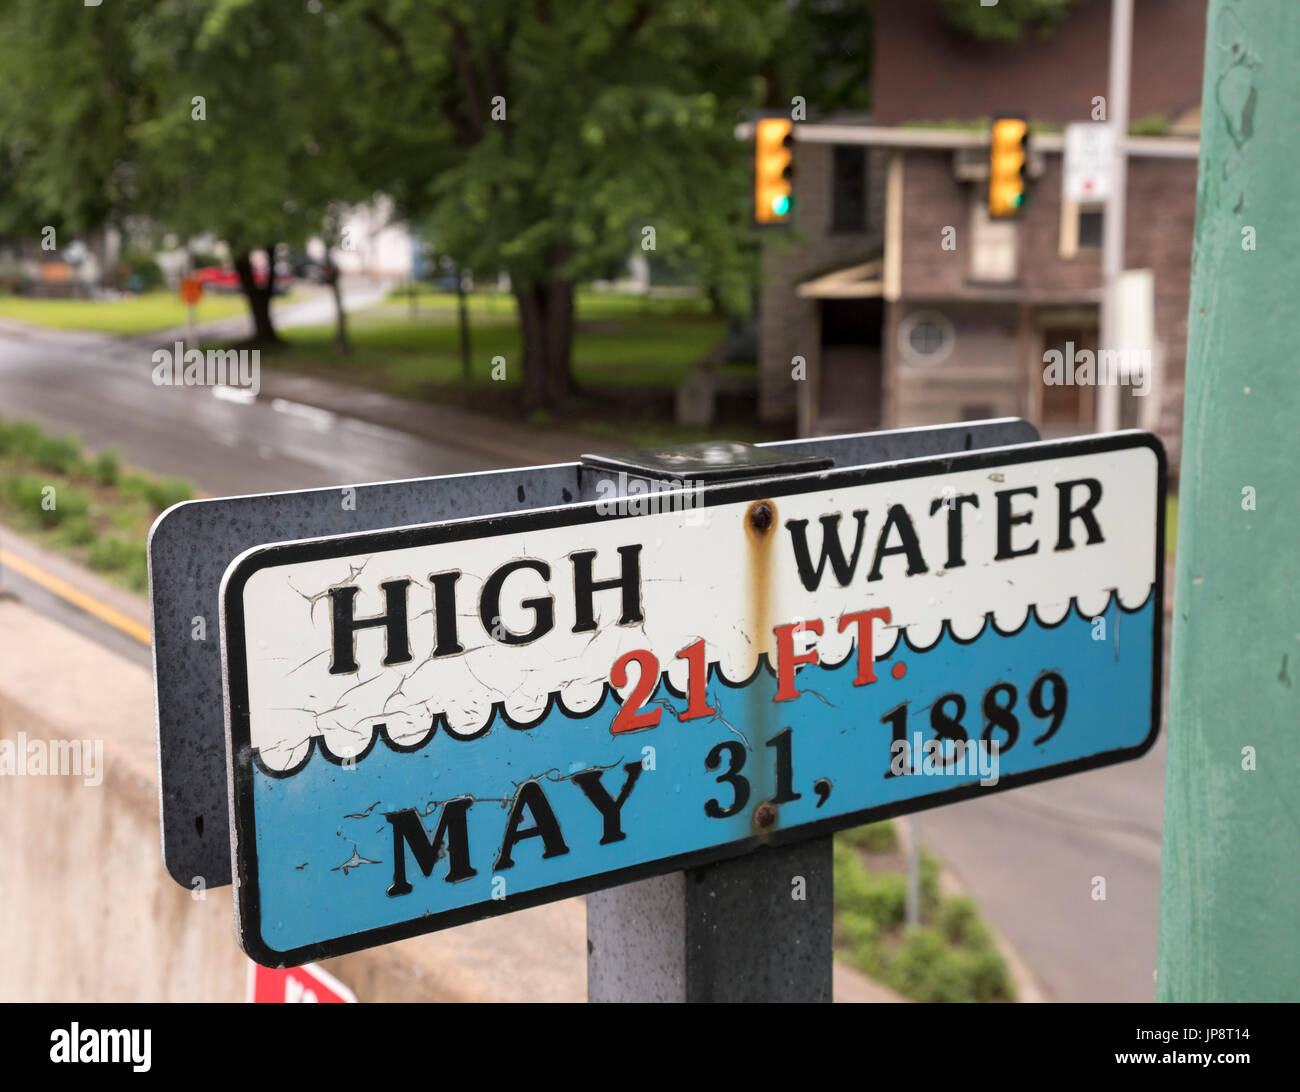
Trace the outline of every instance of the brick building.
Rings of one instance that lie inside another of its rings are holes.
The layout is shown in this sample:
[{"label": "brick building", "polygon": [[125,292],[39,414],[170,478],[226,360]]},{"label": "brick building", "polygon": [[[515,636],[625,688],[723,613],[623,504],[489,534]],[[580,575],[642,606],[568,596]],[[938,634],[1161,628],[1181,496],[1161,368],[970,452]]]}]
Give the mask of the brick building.
[{"label": "brick building", "polygon": [[[1091,119],[1095,97],[1106,95],[1109,0],[1076,0],[1065,19],[1046,40],[1030,33],[1019,45],[980,43],[949,29],[933,0],[885,1],[877,7],[872,118],[834,118],[796,127],[794,222],[765,236],[760,326],[760,413],[768,421],[796,416],[801,434],[916,425],[988,416],[1019,415],[1036,422],[1046,436],[1089,430],[1094,426],[1095,388],[1044,384],[1044,353],[1098,347],[1103,207],[1062,201],[1063,125]],[[1121,388],[1121,424],[1157,428],[1177,462],[1195,200],[1205,6],[1183,0],[1139,0],[1134,24],[1131,115],[1162,135],[1129,137],[1125,269],[1149,271],[1153,377],[1147,398]],[[1015,221],[992,221],[987,217],[988,117],[1014,112],[1031,119],[1030,201]]]}]

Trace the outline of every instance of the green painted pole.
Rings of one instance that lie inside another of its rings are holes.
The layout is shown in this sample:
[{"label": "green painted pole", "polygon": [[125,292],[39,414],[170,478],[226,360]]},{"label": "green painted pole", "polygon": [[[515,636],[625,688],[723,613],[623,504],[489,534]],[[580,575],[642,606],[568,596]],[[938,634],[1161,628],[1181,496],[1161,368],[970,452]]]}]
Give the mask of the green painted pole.
[{"label": "green painted pole", "polygon": [[1197,210],[1191,292],[1174,609],[1157,996],[1162,1001],[1300,1001],[1300,707],[1295,683],[1300,670],[1300,326],[1300,66],[1300,4],[1293,0],[1211,0],[1208,11]]}]

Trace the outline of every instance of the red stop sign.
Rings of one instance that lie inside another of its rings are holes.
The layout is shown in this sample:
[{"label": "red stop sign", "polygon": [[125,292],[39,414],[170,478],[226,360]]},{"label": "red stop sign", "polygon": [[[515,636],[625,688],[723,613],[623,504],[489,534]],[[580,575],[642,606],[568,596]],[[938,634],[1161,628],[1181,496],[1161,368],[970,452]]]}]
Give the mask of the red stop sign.
[{"label": "red stop sign", "polygon": [[311,964],[285,969],[272,969],[251,963],[250,986],[250,1000],[255,1003],[356,1003],[357,999],[351,990],[317,965]]}]

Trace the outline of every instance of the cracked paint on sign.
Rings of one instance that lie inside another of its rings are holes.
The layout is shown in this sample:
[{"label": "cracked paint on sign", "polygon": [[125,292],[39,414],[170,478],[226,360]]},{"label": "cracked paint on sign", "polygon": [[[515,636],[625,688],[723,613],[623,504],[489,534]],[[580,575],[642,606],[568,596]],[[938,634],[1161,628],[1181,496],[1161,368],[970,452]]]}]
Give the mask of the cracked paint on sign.
[{"label": "cracked paint on sign", "polygon": [[[242,942],[255,960],[276,964],[319,958],[759,845],[1060,773],[1137,756],[1153,742],[1159,693],[1163,463],[1156,441],[1133,434],[833,472],[708,492],[704,511],[603,518],[587,506],[262,548],[238,558],[226,575],[223,618],[235,801],[237,919]],[[922,736],[1004,743],[996,778],[972,767],[923,777]],[[900,742],[916,767],[896,769]]]}]

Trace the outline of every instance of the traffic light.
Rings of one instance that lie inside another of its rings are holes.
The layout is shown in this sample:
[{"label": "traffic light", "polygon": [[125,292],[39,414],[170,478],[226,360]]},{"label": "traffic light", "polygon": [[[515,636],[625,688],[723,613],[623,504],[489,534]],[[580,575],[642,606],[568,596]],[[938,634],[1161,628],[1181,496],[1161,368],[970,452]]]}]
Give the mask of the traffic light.
[{"label": "traffic light", "polygon": [[1020,118],[1000,117],[994,119],[992,126],[988,202],[989,215],[993,218],[1009,218],[1017,215],[1024,203],[1026,194],[1026,172],[1028,153],[1028,129],[1026,121]]},{"label": "traffic light", "polygon": [[781,223],[787,221],[792,210],[792,120],[780,118],[765,118],[758,121],[756,129],[755,173],[755,220],[761,224]]}]

